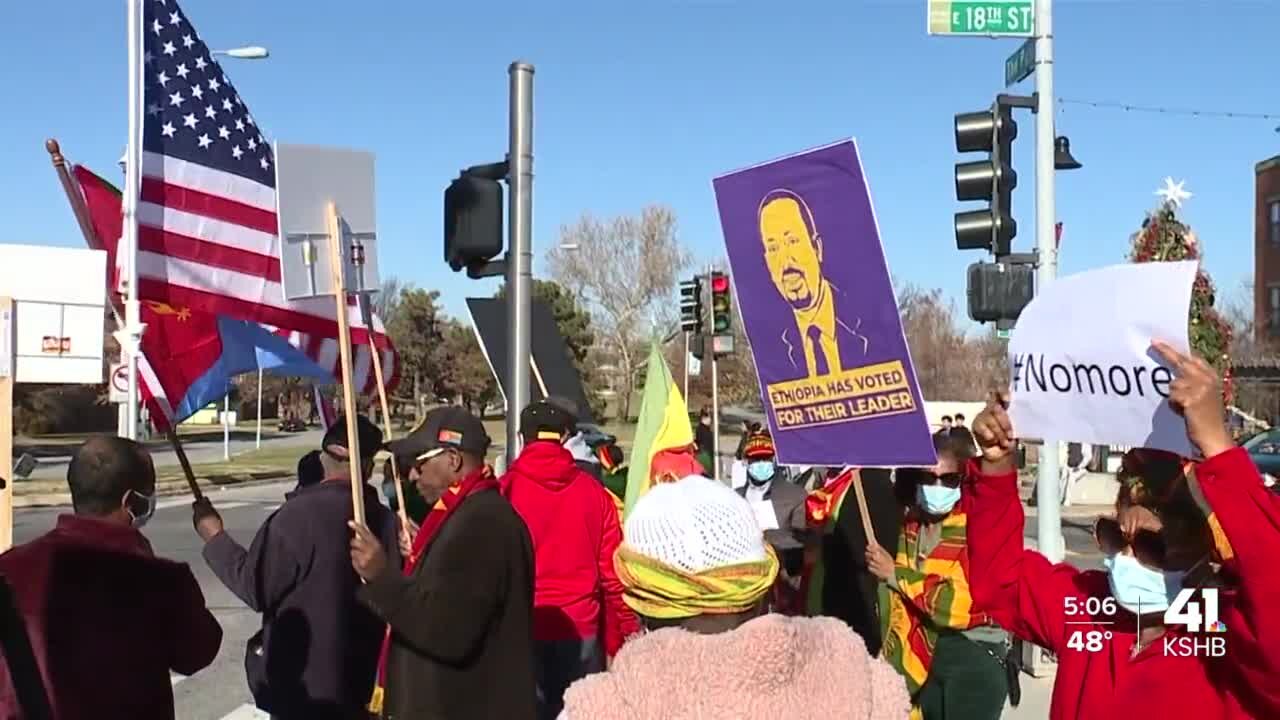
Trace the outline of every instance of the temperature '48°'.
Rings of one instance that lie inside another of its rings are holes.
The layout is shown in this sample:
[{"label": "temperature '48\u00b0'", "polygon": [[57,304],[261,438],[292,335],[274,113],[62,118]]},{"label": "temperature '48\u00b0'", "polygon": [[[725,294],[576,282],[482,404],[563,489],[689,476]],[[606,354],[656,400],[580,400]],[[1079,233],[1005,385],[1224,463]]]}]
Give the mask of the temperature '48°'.
[{"label": "temperature '48\u00b0'", "polygon": [[[1114,597],[1090,597],[1086,598],[1066,597],[1064,601],[1064,613],[1067,617],[1067,625],[1110,625],[1117,610],[1117,604]],[[1113,637],[1112,630],[1087,629],[1070,630],[1067,643],[1069,649],[1081,652],[1100,652]]]}]

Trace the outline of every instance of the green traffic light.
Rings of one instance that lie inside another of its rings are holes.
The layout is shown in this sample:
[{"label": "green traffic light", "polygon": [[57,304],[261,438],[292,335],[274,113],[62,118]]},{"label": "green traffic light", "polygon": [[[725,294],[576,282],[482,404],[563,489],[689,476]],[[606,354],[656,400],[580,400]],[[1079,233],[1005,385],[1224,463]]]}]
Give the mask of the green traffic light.
[{"label": "green traffic light", "polygon": [[715,332],[720,333],[728,331],[730,323],[728,318],[722,316],[715,319],[714,328]]}]

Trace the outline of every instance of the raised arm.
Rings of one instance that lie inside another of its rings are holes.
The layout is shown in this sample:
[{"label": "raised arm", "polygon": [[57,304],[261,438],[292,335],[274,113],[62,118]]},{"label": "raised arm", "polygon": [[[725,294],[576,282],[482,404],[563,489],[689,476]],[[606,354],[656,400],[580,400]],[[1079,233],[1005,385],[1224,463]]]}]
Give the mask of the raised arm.
[{"label": "raised arm", "polygon": [[1080,571],[1064,564],[1053,564],[1041,554],[1024,548],[1025,517],[1017,490],[1018,477],[1012,459],[1015,443],[1013,430],[1005,409],[1007,398],[994,398],[973,423],[975,439],[982,453],[981,459],[969,462],[963,504],[968,517],[966,538],[969,558],[969,580],[975,609],[991,616],[1002,626],[1017,636],[1055,652],[1060,652],[1066,629],[1065,605],[1067,597],[1085,597],[1079,581]]}]

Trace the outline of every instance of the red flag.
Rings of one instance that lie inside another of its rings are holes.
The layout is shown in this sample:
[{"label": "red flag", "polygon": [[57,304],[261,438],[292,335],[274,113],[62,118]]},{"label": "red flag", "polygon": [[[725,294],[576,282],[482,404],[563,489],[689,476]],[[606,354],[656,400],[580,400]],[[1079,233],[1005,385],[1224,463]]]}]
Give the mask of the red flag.
[{"label": "red flag", "polygon": [[[149,328],[143,336],[143,351],[139,361],[142,396],[158,429],[165,430],[193,380],[203,374],[223,351],[217,315],[194,310],[188,306],[146,300],[142,304],[142,318]],[[115,271],[115,256],[122,225],[119,190],[83,166],[73,166],[73,172],[89,210],[98,248],[109,254],[108,267]],[[336,337],[319,337],[266,325],[266,329],[280,336],[336,377],[340,366]],[[376,380],[365,332],[362,343],[355,347],[355,381],[365,394],[374,391]],[[390,392],[399,381],[399,356],[383,332],[374,332],[374,339],[381,352]],[[120,296],[114,296],[114,302],[119,306]],[[375,316],[375,327],[381,325]]]}]

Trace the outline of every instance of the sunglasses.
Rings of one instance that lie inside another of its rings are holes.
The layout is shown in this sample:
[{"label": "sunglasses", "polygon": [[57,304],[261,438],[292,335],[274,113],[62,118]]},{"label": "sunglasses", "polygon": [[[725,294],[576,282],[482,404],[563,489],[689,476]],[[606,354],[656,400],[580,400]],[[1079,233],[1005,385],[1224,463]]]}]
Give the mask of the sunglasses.
[{"label": "sunglasses", "polygon": [[912,478],[917,484],[924,485],[938,485],[953,489],[961,487],[965,476],[963,472],[955,472],[939,474],[935,474],[926,470],[913,470],[911,473]]},{"label": "sunglasses", "polygon": [[1093,530],[1094,536],[1101,551],[1108,555],[1119,554],[1127,548],[1131,549],[1136,559],[1148,567],[1163,567],[1168,549],[1161,533],[1149,530],[1138,530],[1131,538],[1126,537],[1118,521],[1114,518],[1104,517],[1096,519]]}]

